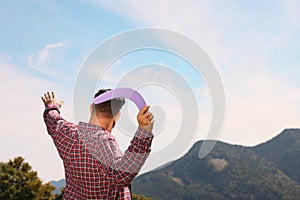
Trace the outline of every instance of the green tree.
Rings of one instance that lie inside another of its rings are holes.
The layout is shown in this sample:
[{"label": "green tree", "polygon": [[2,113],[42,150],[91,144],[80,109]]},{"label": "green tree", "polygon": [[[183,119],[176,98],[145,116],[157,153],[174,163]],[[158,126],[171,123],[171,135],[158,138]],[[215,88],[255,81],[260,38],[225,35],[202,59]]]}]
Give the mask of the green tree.
[{"label": "green tree", "polygon": [[132,199],[133,200],[151,200],[153,199],[143,196],[145,195],[133,194]]},{"label": "green tree", "polygon": [[12,160],[10,160],[6,163],[0,162],[0,199],[11,200],[50,200],[54,199],[54,196],[51,192],[56,188],[53,186],[49,183],[43,184],[41,180],[38,176],[36,171],[33,171],[29,163],[24,162],[24,158],[20,157],[17,157]]},{"label": "green tree", "polygon": [[62,191],[58,194],[55,194],[55,200],[62,200],[63,198],[64,193],[65,191],[65,187],[63,187],[63,188],[59,190]]}]

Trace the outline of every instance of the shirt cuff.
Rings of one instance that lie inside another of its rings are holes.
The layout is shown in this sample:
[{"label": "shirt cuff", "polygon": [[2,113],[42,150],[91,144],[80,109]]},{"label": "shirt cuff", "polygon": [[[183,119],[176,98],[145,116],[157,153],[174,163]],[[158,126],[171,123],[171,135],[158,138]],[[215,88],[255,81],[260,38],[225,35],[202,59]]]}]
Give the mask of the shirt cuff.
[{"label": "shirt cuff", "polygon": [[60,107],[57,105],[53,103],[50,104],[48,104],[45,109],[45,113],[46,115],[49,111],[53,110],[57,110],[60,115],[60,110],[59,112]]},{"label": "shirt cuff", "polygon": [[154,136],[152,132],[153,131],[149,131],[143,128],[139,127],[138,128],[138,129],[135,135],[135,137],[139,138],[140,139],[148,139],[152,140],[152,139]]}]

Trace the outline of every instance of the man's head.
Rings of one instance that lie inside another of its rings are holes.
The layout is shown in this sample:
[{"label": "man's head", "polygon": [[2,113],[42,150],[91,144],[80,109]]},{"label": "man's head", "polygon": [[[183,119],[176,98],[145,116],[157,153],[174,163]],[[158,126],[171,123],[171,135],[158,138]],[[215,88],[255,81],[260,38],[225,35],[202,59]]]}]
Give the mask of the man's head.
[{"label": "man's head", "polygon": [[[98,118],[100,117],[113,118],[120,114],[119,113],[122,107],[125,103],[125,99],[123,98],[116,98],[99,104],[92,104],[92,112],[96,114]],[[104,93],[110,90],[111,89],[101,89],[94,95],[94,99],[95,98]]]}]

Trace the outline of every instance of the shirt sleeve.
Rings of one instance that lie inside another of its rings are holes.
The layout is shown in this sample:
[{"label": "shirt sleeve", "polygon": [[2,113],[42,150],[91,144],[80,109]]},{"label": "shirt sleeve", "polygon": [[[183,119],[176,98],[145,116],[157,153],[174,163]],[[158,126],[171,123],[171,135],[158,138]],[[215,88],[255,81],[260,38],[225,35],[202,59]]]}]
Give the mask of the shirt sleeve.
[{"label": "shirt sleeve", "polygon": [[109,172],[112,178],[112,184],[120,186],[128,186],[136,175],[137,175],[149,155],[153,138],[153,134],[146,130],[139,127],[127,150],[125,152],[123,156],[115,158],[112,161]]},{"label": "shirt sleeve", "polygon": [[46,107],[46,108],[43,115],[45,124],[46,124],[47,129],[48,133],[52,138],[60,156],[63,160],[64,160],[68,159],[69,155],[69,153],[75,141],[75,138],[76,128],[75,124],[68,122],[64,119],[62,118],[60,114],[59,108],[56,104],[51,104]]}]

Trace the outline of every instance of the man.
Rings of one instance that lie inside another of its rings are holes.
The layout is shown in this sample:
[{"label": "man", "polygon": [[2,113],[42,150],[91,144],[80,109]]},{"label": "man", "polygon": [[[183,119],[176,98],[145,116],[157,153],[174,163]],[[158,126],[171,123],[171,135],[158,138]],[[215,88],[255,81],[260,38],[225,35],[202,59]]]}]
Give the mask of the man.
[{"label": "man", "polygon": [[[64,165],[66,182],[66,187],[63,199],[131,199],[130,191],[128,187],[133,179],[138,173],[149,154],[153,137],[152,131],[154,119],[153,115],[149,110],[150,106],[146,106],[138,112],[137,119],[139,126],[127,150],[122,154],[114,137],[111,132],[120,115],[120,110],[126,100],[122,98],[113,99],[96,105],[92,104],[90,109],[91,115],[89,123],[80,122],[76,125],[63,119],[60,114],[59,110],[64,101],[57,102],[54,92],[48,92],[41,98],[45,106],[44,117],[48,133],[52,138]],[[95,94],[95,98],[106,91],[108,90],[100,90]]]}]

